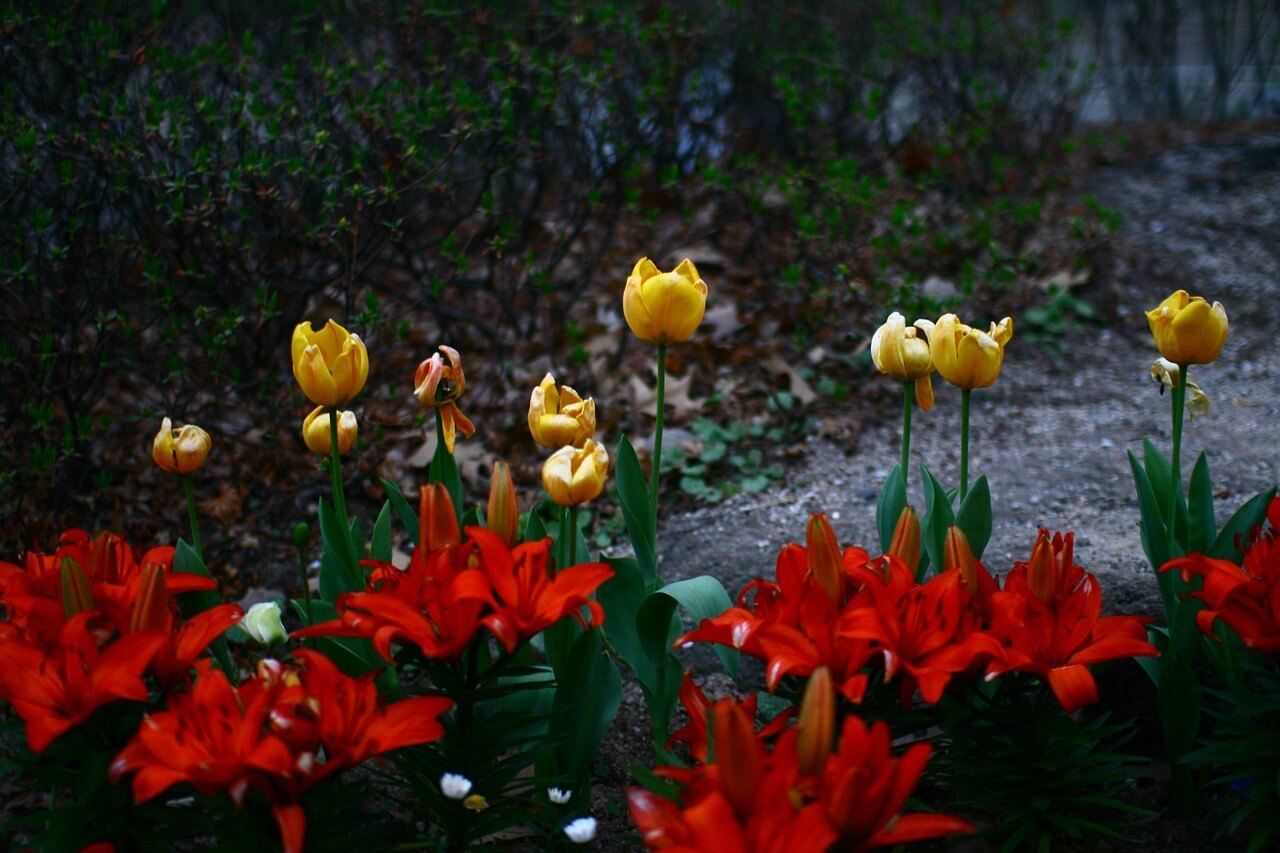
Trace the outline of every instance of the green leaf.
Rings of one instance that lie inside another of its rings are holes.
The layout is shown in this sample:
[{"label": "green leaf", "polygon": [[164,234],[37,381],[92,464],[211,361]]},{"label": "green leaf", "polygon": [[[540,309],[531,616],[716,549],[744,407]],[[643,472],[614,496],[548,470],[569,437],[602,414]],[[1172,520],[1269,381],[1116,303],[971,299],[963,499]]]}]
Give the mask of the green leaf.
[{"label": "green leaf", "polygon": [[372,559],[384,562],[390,562],[392,557],[391,508],[390,501],[386,501],[383,506],[375,523],[372,534],[369,555]]},{"label": "green leaf", "polygon": [[651,588],[657,584],[657,570],[652,523],[649,506],[649,494],[642,469],[633,447],[627,437],[623,436],[618,443],[615,453],[616,464],[615,469],[616,492],[636,558],[645,578],[647,586]]},{"label": "green leaf", "polygon": [[[733,606],[732,601],[719,580],[709,575],[705,575],[670,583],[650,595],[641,609],[641,617],[650,600],[663,595],[675,602],[689,618],[692,627],[697,627],[704,619],[713,618],[720,615]],[[715,645],[715,652],[731,676],[737,679],[740,653],[727,647]],[[681,631],[681,622],[673,618],[670,631],[663,648],[669,653],[672,644]],[[647,645],[658,635],[655,631],[648,636],[642,636],[642,641]],[[641,631],[645,630],[641,622]]]},{"label": "green leaf", "polygon": [[615,717],[621,702],[622,679],[616,666],[605,650],[600,630],[589,630],[582,633],[572,646],[552,704],[550,729],[560,736],[555,748],[555,767],[558,776],[570,778],[574,790],[583,790],[590,777],[591,767],[598,749]]},{"label": "green leaf", "polygon": [[1189,484],[1188,503],[1188,513],[1189,517],[1187,547],[1188,552],[1196,551],[1203,552],[1212,546],[1216,535],[1216,523],[1212,487],[1206,454],[1201,452],[1193,468]]},{"label": "green leaf", "polygon": [[906,483],[900,462],[893,467],[882,487],[876,507],[876,524],[879,535],[882,553],[888,551],[898,519],[906,505]]},{"label": "green leaf", "polygon": [[381,481],[389,502],[409,537],[412,542],[416,542],[420,534],[419,528],[420,524],[417,512],[410,503],[397,483],[383,477]]},{"label": "green leaf", "polygon": [[1210,557],[1229,560],[1238,564],[1243,560],[1243,554],[1239,546],[1245,541],[1255,527],[1261,524],[1267,513],[1267,509],[1277,493],[1274,487],[1251,498],[1235,513],[1218,534],[1208,553]]},{"label": "green leaf", "polygon": [[992,533],[992,514],[991,497],[987,479],[985,475],[978,478],[969,491],[955,516],[955,523],[966,536],[976,557],[980,560]]},{"label": "green leaf", "polygon": [[539,541],[548,537],[548,533],[544,523],[535,508],[530,510],[525,516],[524,524],[519,537],[521,542],[528,542]]},{"label": "green leaf", "polygon": [[321,565],[319,575],[319,589],[322,600],[333,602],[343,592],[355,591],[363,587],[362,571],[358,564],[356,548],[353,542],[350,529],[340,521],[327,501],[321,497],[319,507],[319,515],[322,543]]},{"label": "green leaf", "polygon": [[[356,638],[318,637],[304,642],[314,643],[314,648],[326,656],[347,675],[355,677],[365,674],[386,664],[373,649],[369,641]],[[336,620],[340,617],[333,605],[329,602],[313,600],[311,606],[315,624]],[[300,619],[306,621],[305,602],[294,598],[290,604]]]},{"label": "green leaf", "polygon": [[602,627],[605,637],[611,648],[641,677],[636,665],[645,666],[647,661],[637,628],[636,617],[648,591],[643,572],[633,557],[606,559],[615,575],[597,589],[596,598],[605,611],[605,620]]},{"label": "green leaf", "polygon": [[1169,496],[1171,492],[1172,472],[1169,460],[1149,439],[1144,439],[1144,467],[1160,513],[1160,518],[1169,519]]},{"label": "green leaf", "polygon": [[[925,466],[921,466],[925,495],[925,512],[922,522],[922,534],[929,565],[935,566],[935,571],[941,571],[946,531],[955,521],[948,494]],[[924,567],[920,568],[920,574],[924,573]]]},{"label": "green leaf", "polygon": [[[184,540],[180,539],[176,545],[172,572],[195,574],[207,578],[212,577],[199,554]],[[178,597],[179,610],[188,619],[220,604],[222,600],[220,593],[214,590],[187,593]],[[228,676],[234,678],[234,671],[226,638],[220,635],[210,646],[211,653],[219,665]]]}]

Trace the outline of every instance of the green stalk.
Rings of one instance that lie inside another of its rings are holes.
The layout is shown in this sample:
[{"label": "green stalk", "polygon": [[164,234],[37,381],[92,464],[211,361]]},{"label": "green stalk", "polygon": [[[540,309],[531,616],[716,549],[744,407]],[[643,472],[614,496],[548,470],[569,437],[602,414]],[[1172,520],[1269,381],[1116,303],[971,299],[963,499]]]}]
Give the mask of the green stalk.
[{"label": "green stalk", "polygon": [[1189,365],[1179,365],[1179,378],[1171,394],[1172,414],[1172,433],[1171,480],[1173,493],[1170,497],[1171,516],[1169,530],[1172,534],[1174,529],[1173,524],[1176,520],[1176,508],[1177,496],[1182,492],[1181,461],[1181,448]]},{"label": "green stalk", "polygon": [[963,503],[968,490],[969,445],[971,389],[961,389],[961,436],[959,501]]},{"label": "green stalk", "polygon": [[312,595],[310,589],[306,555],[301,549],[298,550],[299,560],[299,568],[302,587],[304,608],[307,625],[309,626],[314,624],[312,609]]},{"label": "green stalk", "polygon": [[901,472],[904,479],[904,483],[909,484],[910,479],[909,472],[909,460],[911,437],[911,425],[913,405],[914,382],[904,382],[902,429],[901,454]]},{"label": "green stalk", "polygon": [[200,560],[204,561],[196,507],[190,475],[183,473],[180,477],[186,501],[193,547]]},{"label": "green stalk", "polygon": [[341,465],[341,456],[339,447],[338,426],[339,411],[335,408],[330,408],[328,412],[330,440],[331,444],[330,467],[333,500],[335,510],[345,529],[349,526],[350,522],[346,508]]},{"label": "green stalk", "polygon": [[662,446],[665,404],[666,344],[657,344],[656,421],[652,454],[651,488],[649,497],[653,551],[656,559],[657,547],[658,512]]},{"label": "green stalk", "polygon": [[567,529],[563,529],[562,535],[567,537],[566,547],[567,553],[566,568],[571,567],[576,564],[576,542],[577,538],[576,519],[576,507],[566,507],[566,512],[565,517],[568,524]]}]

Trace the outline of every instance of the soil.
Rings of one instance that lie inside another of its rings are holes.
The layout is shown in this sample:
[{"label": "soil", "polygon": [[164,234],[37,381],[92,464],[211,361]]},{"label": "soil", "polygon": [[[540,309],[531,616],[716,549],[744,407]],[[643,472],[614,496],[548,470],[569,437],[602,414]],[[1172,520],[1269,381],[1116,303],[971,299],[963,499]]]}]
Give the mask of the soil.
[{"label": "soil", "polygon": [[[1203,448],[1209,453],[1219,524],[1250,496],[1277,483],[1276,445],[1280,442],[1280,350],[1276,343],[1280,261],[1280,134],[1264,133],[1234,142],[1186,147],[1155,156],[1141,164],[1099,169],[1081,181],[1081,191],[1122,214],[1117,253],[1076,294],[1100,307],[1103,323],[1070,329],[1059,352],[1034,343],[1025,325],[1018,324],[998,383],[974,394],[972,475],[988,475],[996,509],[993,534],[983,562],[996,573],[1027,557],[1038,525],[1076,532],[1077,559],[1102,580],[1106,611],[1155,615],[1160,610],[1156,584],[1139,545],[1136,502],[1126,451],[1141,453],[1144,436],[1167,452],[1170,441],[1169,404],[1148,373],[1155,354],[1143,312],[1178,287],[1223,303],[1231,320],[1231,336],[1220,359],[1189,374],[1211,398],[1211,411],[1188,425],[1184,439],[1184,472]],[[820,437],[809,440],[801,461],[782,484],[762,493],[667,517],[661,527],[662,574],[668,581],[708,573],[721,579],[732,597],[753,577],[771,574],[779,547],[801,538],[810,512],[827,512],[842,542],[875,548],[874,510],[881,483],[899,455],[900,422],[896,413],[849,413],[868,424],[851,453]],[[646,716],[637,686],[629,684],[621,713],[601,757],[608,770],[597,791],[606,848],[626,849],[637,841],[625,817],[626,766],[651,759]],[[926,464],[944,484],[958,481],[958,392],[935,379],[936,404],[931,412],[915,414],[912,465]],[[733,688],[711,655],[694,652],[686,662],[714,691]],[[1192,843],[1178,823],[1163,821],[1149,829],[1151,844],[1167,848]],[[1127,692],[1123,675],[1103,680],[1103,701]],[[918,478],[909,485],[913,502],[923,502]],[[975,315],[964,319],[985,324],[989,317]]]}]

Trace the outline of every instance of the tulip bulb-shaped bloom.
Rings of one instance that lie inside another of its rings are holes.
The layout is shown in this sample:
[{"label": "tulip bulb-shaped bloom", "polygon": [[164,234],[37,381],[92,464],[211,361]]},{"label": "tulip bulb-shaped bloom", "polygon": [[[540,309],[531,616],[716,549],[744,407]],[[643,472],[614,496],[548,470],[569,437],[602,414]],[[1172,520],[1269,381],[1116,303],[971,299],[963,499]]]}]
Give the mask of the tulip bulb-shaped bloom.
[{"label": "tulip bulb-shaped bloom", "polygon": [[287,642],[289,636],[283,625],[281,609],[277,602],[261,602],[250,607],[239,623],[241,629],[256,643],[266,649]]},{"label": "tulip bulb-shaped bloom", "polygon": [[934,368],[928,336],[934,324],[927,320],[919,319],[910,327],[906,326],[902,313],[893,312],[874,334],[871,343],[871,355],[877,370],[902,382],[914,383],[916,399],[922,410],[928,411],[932,407],[933,401],[931,378]]},{"label": "tulip bulb-shaped bloom", "polygon": [[596,425],[595,403],[592,398],[583,399],[575,390],[567,385],[557,389],[554,376],[549,372],[532,392],[528,413],[528,422],[531,435],[538,444],[548,448],[557,449],[570,445],[581,447],[587,439],[594,436]]},{"label": "tulip bulb-shaped bloom", "polygon": [[504,461],[494,461],[485,519],[487,527],[501,538],[509,547],[515,544],[518,531],[519,517],[519,509],[517,495],[509,466]]},{"label": "tulip bulb-shaped bloom", "polygon": [[152,451],[153,459],[161,469],[170,473],[185,475],[197,470],[205,464],[211,449],[211,439],[209,434],[200,427],[190,424],[174,429],[170,418],[164,417],[160,429],[154,438]]},{"label": "tulip bulb-shaped bloom", "polygon": [[802,702],[798,724],[799,733],[796,748],[801,772],[815,776],[823,771],[835,740],[836,730],[836,697],[829,669],[824,666],[815,670],[808,681]]},{"label": "tulip bulb-shaped bloom", "polygon": [[367,380],[369,369],[367,349],[360,338],[330,319],[321,329],[315,331],[310,322],[304,321],[296,326],[291,341],[292,369],[296,380],[308,399],[320,406],[334,407],[350,401],[361,391]]},{"label": "tulip bulb-shaped bloom", "polygon": [[701,323],[704,314],[708,289],[691,261],[685,259],[671,272],[662,273],[650,259],[642,258],[635,266],[625,285],[623,300],[624,317],[632,332],[643,341],[658,344],[665,344],[687,340]]},{"label": "tulip bulb-shaped bloom", "polygon": [[919,517],[912,507],[906,505],[900,514],[895,526],[888,553],[900,559],[913,573],[920,564],[922,541],[921,527]]},{"label": "tulip bulb-shaped bloom", "polygon": [[545,462],[542,473],[543,484],[553,501],[562,506],[576,506],[598,497],[603,490],[609,467],[608,453],[603,446],[592,439],[588,439],[582,448],[565,447],[550,456]]},{"label": "tulip bulb-shaped bloom", "polygon": [[453,454],[457,431],[468,437],[475,433],[475,426],[462,412],[457,402],[466,391],[466,380],[460,353],[452,347],[441,345],[438,352],[418,365],[414,378],[414,395],[422,405],[436,408],[441,433],[447,451]]},{"label": "tulip bulb-shaped bloom", "polygon": [[1155,308],[1145,313],[1158,350],[1163,357],[1178,365],[1206,364],[1216,360],[1224,345],[1229,332],[1228,318],[1221,302],[1208,303],[1202,296],[1190,296],[1186,290],[1177,290]]},{"label": "tulip bulb-shaped bloom", "polygon": [[[318,455],[327,456],[332,452],[330,420],[334,415],[322,406],[317,406],[304,420],[302,427],[302,437],[308,450]],[[341,411],[337,413],[338,423],[338,450],[341,455],[348,454],[356,442],[358,434],[358,421],[353,411]]]},{"label": "tulip bulb-shaped bloom", "polygon": [[806,531],[806,546],[810,575],[835,603],[841,604],[843,595],[842,572],[843,566],[841,552],[835,533],[825,514],[813,514],[809,522]]},{"label": "tulip bulb-shaped bloom", "polygon": [[946,314],[940,318],[929,333],[929,345],[935,369],[948,383],[965,390],[988,387],[997,380],[1002,366],[1005,348],[1013,334],[1012,318],[1005,317],[999,324],[991,323],[987,332],[965,325],[953,314]]}]

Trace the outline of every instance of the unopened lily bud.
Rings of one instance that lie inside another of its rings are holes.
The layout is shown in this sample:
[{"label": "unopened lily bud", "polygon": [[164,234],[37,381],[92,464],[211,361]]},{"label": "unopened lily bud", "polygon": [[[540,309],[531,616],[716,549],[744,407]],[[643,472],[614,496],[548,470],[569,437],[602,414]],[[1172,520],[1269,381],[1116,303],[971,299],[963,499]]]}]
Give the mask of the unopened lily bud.
[{"label": "unopened lily bud", "polygon": [[1202,297],[1189,295],[1186,290],[1177,290],[1146,314],[1156,346],[1163,357],[1178,365],[1207,364],[1217,359],[1229,334],[1229,324],[1225,310],[1220,302],[1209,303]]},{"label": "unopened lily bud", "polygon": [[823,772],[834,742],[836,726],[836,697],[829,670],[825,667],[818,667],[811,675],[802,700],[798,723],[797,756],[801,772],[810,775],[816,775]]},{"label": "unopened lily bud", "polygon": [[189,424],[174,430],[170,417],[165,417],[159,430],[153,440],[153,460],[161,469],[173,474],[188,474],[198,469],[204,465],[210,452],[212,443],[209,434],[198,426]]},{"label": "unopened lily bud", "polygon": [[763,761],[751,718],[740,704],[732,701],[720,701],[711,707],[714,720],[714,762],[720,769],[721,786],[726,797],[739,814],[748,814],[753,807],[756,790],[763,771]]},{"label": "unopened lily bud", "polygon": [[493,468],[485,519],[487,527],[505,541],[508,546],[514,545],[518,531],[519,517],[519,508],[516,490],[508,463],[501,461],[495,461]]},{"label": "unopened lily bud", "polygon": [[609,469],[609,456],[604,446],[589,438],[580,449],[569,446],[560,449],[550,456],[544,464],[542,472],[543,485],[554,502],[562,506],[575,506],[594,499],[602,493]]},{"label": "unopened lily bud", "polygon": [[142,568],[137,594],[132,607],[130,623],[130,632],[156,629],[164,630],[168,627],[169,609],[165,567],[156,563],[147,563]]},{"label": "unopened lily bud", "polygon": [[919,517],[911,506],[905,506],[900,514],[895,526],[888,553],[903,561],[910,570],[915,571],[920,564],[922,536]]},{"label": "unopened lily bud", "polygon": [[832,600],[839,604],[842,597],[842,579],[843,563],[837,538],[826,516],[820,513],[812,515],[806,530],[806,541],[809,570],[816,583],[823,589]]},{"label": "unopened lily bud", "polygon": [[418,546],[430,551],[439,550],[457,545],[462,541],[455,507],[447,488],[441,483],[428,483],[421,486],[419,519],[420,525]]},{"label": "unopened lily bud", "polygon": [[95,606],[89,580],[78,563],[70,558],[63,558],[60,569],[62,599],[65,617],[70,618],[78,614],[94,610]]},{"label": "unopened lily bud", "polygon": [[595,401],[589,397],[584,399],[572,388],[566,385],[557,389],[554,376],[548,372],[539,385],[532,390],[528,414],[528,422],[531,435],[538,444],[548,448],[557,449],[570,445],[581,447],[587,439],[594,436],[596,425]]},{"label": "unopened lily bud", "polygon": [[953,525],[948,528],[944,542],[943,567],[944,572],[954,570],[959,572],[966,588],[972,596],[978,593],[977,576],[977,562],[967,537],[958,526]]},{"label": "unopened lily bud", "polygon": [[262,602],[251,606],[239,623],[240,627],[253,641],[267,649],[287,641],[289,636],[283,625],[281,607],[275,602]]},{"label": "unopened lily bud", "polygon": [[1050,538],[1042,529],[1038,535],[1027,569],[1027,583],[1032,593],[1042,601],[1049,601],[1054,595],[1058,586],[1058,563]]},{"label": "unopened lily bud", "polygon": [[[327,456],[331,454],[331,419],[334,415],[321,407],[317,407],[304,418],[302,429],[302,436],[309,451],[318,455]],[[358,421],[353,411],[341,411],[337,413],[338,419],[338,448],[340,456],[349,453],[356,442],[358,434]]]},{"label": "unopened lily bud", "polygon": [[308,545],[311,539],[311,530],[309,525],[305,522],[299,522],[294,528],[292,536],[292,541],[295,549],[302,551]]}]

